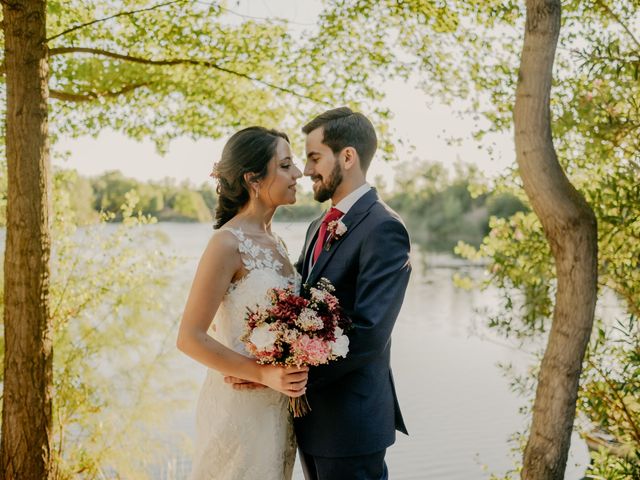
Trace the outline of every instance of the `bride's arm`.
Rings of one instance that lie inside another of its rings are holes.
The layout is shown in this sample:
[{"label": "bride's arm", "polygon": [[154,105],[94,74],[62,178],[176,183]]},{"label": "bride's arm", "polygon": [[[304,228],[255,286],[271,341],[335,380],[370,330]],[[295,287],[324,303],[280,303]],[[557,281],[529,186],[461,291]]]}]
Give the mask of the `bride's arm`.
[{"label": "bride's arm", "polygon": [[242,355],[226,347],[208,335],[207,331],[224,296],[233,278],[242,269],[242,262],[237,247],[237,241],[232,234],[225,232],[217,232],[210,240],[200,260],[192,285],[180,324],[177,340],[177,348],[189,356],[206,366],[219,371],[224,375],[238,377],[263,384],[292,397],[303,395],[307,377],[307,368],[285,368],[258,364],[252,359]]}]

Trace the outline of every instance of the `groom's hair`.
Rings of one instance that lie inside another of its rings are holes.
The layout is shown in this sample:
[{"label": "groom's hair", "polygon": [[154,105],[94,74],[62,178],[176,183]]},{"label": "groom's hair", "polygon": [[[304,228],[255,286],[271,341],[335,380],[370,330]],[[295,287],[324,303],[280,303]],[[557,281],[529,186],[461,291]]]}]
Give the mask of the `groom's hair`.
[{"label": "groom's hair", "polygon": [[331,148],[335,155],[347,147],[353,147],[359,155],[361,169],[366,173],[377,147],[377,138],[374,127],[368,118],[361,113],[353,111],[347,107],[334,108],[319,115],[302,127],[302,132],[307,135],[318,128],[323,127],[323,143]]}]

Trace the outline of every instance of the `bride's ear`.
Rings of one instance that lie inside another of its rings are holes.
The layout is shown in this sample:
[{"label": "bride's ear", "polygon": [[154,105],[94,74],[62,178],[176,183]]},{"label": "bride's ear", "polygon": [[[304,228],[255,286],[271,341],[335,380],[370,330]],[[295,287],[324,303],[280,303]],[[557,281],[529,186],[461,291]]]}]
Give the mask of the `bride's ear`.
[{"label": "bride's ear", "polygon": [[244,182],[250,194],[257,196],[259,189],[259,181],[256,177],[256,173],[248,172],[243,175]]},{"label": "bride's ear", "polygon": [[248,173],[244,173],[243,178],[246,186],[250,189],[251,189],[252,184],[256,184],[258,181],[256,178],[256,174],[251,172],[246,172]]}]

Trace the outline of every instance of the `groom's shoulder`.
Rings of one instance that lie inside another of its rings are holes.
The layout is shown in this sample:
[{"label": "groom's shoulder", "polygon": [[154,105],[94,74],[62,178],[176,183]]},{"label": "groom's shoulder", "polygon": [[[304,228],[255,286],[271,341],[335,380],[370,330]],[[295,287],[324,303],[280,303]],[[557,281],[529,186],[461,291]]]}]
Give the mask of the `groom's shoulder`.
[{"label": "groom's shoulder", "polygon": [[388,222],[388,221],[401,223],[399,224],[406,228],[404,222],[399,214],[395,211],[387,204],[383,200],[379,199],[372,205],[370,213],[371,213],[372,220],[376,220],[376,223],[381,222]]},{"label": "groom's shoulder", "polygon": [[371,207],[363,225],[361,238],[363,242],[363,247],[370,251],[384,250],[389,248],[390,242],[394,245],[403,244],[408,251],[410,243],[410,236],[408,230],[399,214],[383,201],[378,199]]}]

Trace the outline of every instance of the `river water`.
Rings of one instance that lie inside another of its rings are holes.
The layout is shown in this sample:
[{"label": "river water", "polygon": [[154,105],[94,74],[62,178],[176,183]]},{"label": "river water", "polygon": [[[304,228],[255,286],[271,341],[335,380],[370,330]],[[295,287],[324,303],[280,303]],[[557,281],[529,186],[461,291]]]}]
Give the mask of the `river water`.
[{"label": "river water", "polygon": [[[393,334],[392,363],[400,404],[411,436],[399,434],[396,444],[388,450],[387,459],[391,478],[400,480],[419,479],[459,480],[486,479],[491,473],[502,474],[514,467],[509,437],[524,426],[527,420],[518,411],[525,401],[510,390],[508,381],[497,366],[498,362],[523,367],[531,361],[525,353],[505,344],[483,325],[482,310],[498,303],[497,292],[464,291],[454,286],[451,276],[456,272],[482,276],[482,270],[470,267],[448,255],[424,253],[415,245],[412,254],[413,272],[404,303]],[[170,247],[186,259],[176,273],[176,278],[189,285],[199,257],[211,234],[211,225],[163,223],[150,228],[160,229],[168,238]],[[303,243],[306,223],[275,223],[273,228],[287,243],[291,256],[297,258]],[[588,457],[586,446],[575,434],[565,477],[569,480],[580,480]],[[184,478],[190,466],[189,453],[182,453],[166,462],[154,475],[158,479]],[[176,412],[175,431],[193,437],[195,403],[198,392],[196,388],[192,393],[193,402],[182,412]],[[201,381],[205,369],[186,357],[181,359],[185,375]],[[294,479],[303,479],[300,467],[296,465]]]},{"label": "river water", "polygon": [[[458,480],[488,479],[491,474],[503,474],[514,466],[510,436],[523,428],[527,421],[518,411],[525,402],[509,389],[509,381],[497,367],[498,363],[524,367],[531,361],[527,354],[504,343],[484,325],[482,311],[498,304],[496,291],[466,291],[453,286],[452,277],[455,272],[481,276],[482,270],[467,265],[451,256],[424,252],[415,245],[412,252],[413,271],[402,309],[393,333],[392,363],[400,404],[411,436],[398,435],[397,443],[388,450],[387,459],[391,480],[421,479]],[[176,354],[176,366],[184,377],[193,380],[193,390],[185,393],[190,400],[184,408],[173,413],[166,440],[175,444],[172,455],[163,457],[149,473],[158,480],[177,480],[187,478],[190,468],[190,443],[194,441],[195,426],[194,411],[199,387],[206,369],[182,354]],[[168,248],[183,260],[172,274],[178,309],[183,305],[199,258],[212,232],[209,224],[162,223],[142,228],[161,232]],[[297,258],[303,243],[306,223],[275,223],[273,229],[286,241],[291,256]],[[587,448],[578,436],[574,434],[565,479],[580,480],[588,457]],[[299,480],[303,477],[298,463],[293,478]],[[0,250],[4,250],[4,231],[0,231]]]}]

